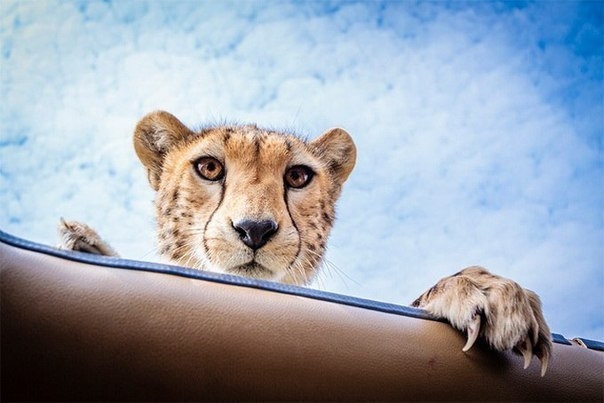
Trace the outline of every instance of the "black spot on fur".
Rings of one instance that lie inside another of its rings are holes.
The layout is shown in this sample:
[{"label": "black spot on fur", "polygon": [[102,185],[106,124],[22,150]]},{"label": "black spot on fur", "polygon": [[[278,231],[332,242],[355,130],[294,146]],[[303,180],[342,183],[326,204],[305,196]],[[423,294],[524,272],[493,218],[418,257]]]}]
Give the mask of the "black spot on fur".
[{"label": "black spot on fur", "polygon": [[436,285],[432,287],[426,292],[426,298],[428,298],[434,293],[437,291],[438,291],[438,287]]},{"label": "black spot on fur", "polygon": [[285,137],[284,142],[288,153],[290,153],[293,147],[291,140]]},{"label": "black spot on fur", "polygon": [[258,160],[260,155],[261,147],[261,140],[259,136],[254,136],[253,143],[254,144],[255,160]]}]

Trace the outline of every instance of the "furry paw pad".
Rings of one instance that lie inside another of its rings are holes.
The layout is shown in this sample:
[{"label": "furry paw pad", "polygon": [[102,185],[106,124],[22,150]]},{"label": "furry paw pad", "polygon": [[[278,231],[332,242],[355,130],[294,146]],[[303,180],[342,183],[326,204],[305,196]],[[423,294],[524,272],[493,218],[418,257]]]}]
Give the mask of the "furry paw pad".
[{"label": "furry paw pad", "polygon": [[464,352],[469,350],[478,338],[482,338],[493,348],[499,351],[512,350],[524,356],[524,368],[528,368],[533,356],[537,356],[541,363],[541,377],[546,372],[552,347],[550,331],[542,313],[539,297],[533,292],[523,288],[513,281],[494,275],[479,267],[470,267],[452,276],[443,279],[411,304],[424,309],[438,317],[447,319],[453,326],[467,334],[467,342],[463,348]]},{"label": "furry paw pad", "polygon": [[58,229],[61,238],[58,249],[70,250],[99,255],[110,256],[119,256],[112,247],[108,244],[91,228],[87,225],[76,221],[67,221],[61,217]]}]

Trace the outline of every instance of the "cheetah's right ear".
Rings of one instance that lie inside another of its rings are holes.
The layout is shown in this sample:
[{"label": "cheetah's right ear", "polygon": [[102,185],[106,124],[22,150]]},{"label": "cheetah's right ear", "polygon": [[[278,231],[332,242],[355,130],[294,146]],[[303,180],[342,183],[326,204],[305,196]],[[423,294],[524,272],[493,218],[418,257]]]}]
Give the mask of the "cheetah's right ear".
[{"label": "cheetah's right ear", "polygon": [[161,173],[165,156],[172,147],[179,142],[195,135],[195,133],[189,129],[173,115],[164,111],[156,111],[148,114],[141,119],[137,125],[134,132],[134,147],[137,155],[142,163],[146,167],[148,174],[148,179],[153,189],[158,190]]},{"label": "cheetah's right ear", "polygon": [[318,138],[313,141],[309,144],[316,155],[325,162],[337,181],[339,185],[343,184],[350,174],[355,165],[356,159],[356,147],[351,136],[343,129],[339,128],[335,128],[326,131]]}]

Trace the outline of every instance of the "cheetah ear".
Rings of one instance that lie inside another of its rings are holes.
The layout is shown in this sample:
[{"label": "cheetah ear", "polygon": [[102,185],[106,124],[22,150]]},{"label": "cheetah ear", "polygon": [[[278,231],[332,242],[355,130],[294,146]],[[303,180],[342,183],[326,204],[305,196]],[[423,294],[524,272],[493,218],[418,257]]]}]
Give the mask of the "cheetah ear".
[{"label": "cheetah ear", "polygon": [[134,147],[137,155],[142,163],[146,167],[148,174],[148,179],[153,189],[158,190],[160,178],[162,170],[164,158],[168,152],[174,145],[195,135],[195,133],[189,129],[173,115],[164,111],[156,111],[148,114],[141,119],[137,125],[134,132]]},{"label": "cheetah ear", "polygon": [[344,183],[347,179],[355,165],[356,159],[356,147],[350,135],[344,130],[340,128],[334,128],[325,132],[318,138],[313,141],[309,144],[315,155],[325,162],[340,184]]}]

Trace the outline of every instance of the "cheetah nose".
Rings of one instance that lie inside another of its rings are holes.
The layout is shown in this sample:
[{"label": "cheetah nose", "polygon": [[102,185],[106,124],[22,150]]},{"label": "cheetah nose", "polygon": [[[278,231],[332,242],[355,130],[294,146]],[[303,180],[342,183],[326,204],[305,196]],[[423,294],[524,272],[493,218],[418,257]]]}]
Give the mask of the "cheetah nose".
[{"label": "cheetah nose", "polygon": [[277,231],[278,229],[278,224],[271,220],[254,221],[250,220],[243,220],[233,224],[234,229],[238,232],[243,243],[252,249],[256,250],[264,246]]}]

